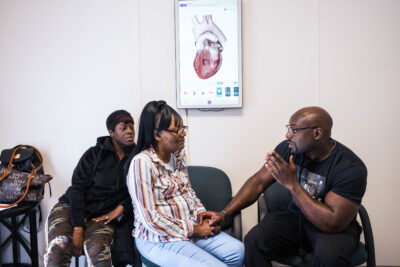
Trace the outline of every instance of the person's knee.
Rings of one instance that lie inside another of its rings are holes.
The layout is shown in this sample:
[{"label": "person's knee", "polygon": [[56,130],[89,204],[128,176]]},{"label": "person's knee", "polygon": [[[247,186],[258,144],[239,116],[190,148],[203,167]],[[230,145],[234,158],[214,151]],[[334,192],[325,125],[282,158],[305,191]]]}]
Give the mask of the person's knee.
[{"label": "person's knee", "polygon": [[346,257],[340,250],[340,248],[330,247],[324,244],[324,245],[317,246],[314,251],[314,266],[331,266],[333,267],[350,266],[350,258]]},{"label": "person's knee", "polygon": [[267,233],[261,234],[256,230],[258,229],[253,228],[253,229],[249,231],[249,233],[245,236],[244,241],[244,242],[246,249],[250,248],[254,249],[255,248],[265,247],[265,246],[268,242],[268,236],[265,234]]},{"label": "person's knee", "polygon": [[274,256],[270,248],[270,244],[269,235],[270,234],[266,233],[261,234],[255,227],[245,236],[244,241],[246,259],[248,257],[261,257],[267,261],[273,260]]},{"label": "person's knee", "polygon": [[107,262],[107,263],[111,260],[110,247],[110,246],[101,242],[85,242],[85,243],[84,247],[85,253],[89,258],[91,262],[94,266],[100,266],[99,264],[103,262]]},{"label": "person's knee", "polygon": [[244,248],[244,244],[238,240],[235,240],[235,242],[231,242],[230,244],[231,248],[231,253],[229,256],[228,262],[228,266],[243,266],[245,249]]},{"label": "person's knee", "polygon": [[258,239],[259,235],[255,234],[254,228],[251,230],[250,230],[244,238],[244,243],[246,248],[249,247],[255,247],[256,242],[257,244],[257,237]]},{"label": "person's knee", "polygon": [[63,262],[69,261],[72,256],[72,241],[69,237],[65,236],[57,236],[50,241],[48,245],[46,253],[44,257],[44,262],[46,266],[58,266]]}]

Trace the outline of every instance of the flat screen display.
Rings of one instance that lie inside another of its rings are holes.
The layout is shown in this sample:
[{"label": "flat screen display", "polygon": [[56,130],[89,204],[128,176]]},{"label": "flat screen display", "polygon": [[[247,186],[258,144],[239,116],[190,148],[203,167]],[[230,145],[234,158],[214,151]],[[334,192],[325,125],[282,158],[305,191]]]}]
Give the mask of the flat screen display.
[{"label": "flat screen display", "polygon": [[175,0],[176,50],[177,96],[178,108],[204,108],[208,109],[219,108],[235,108],[242,107],[241,31],[241,0]]}]

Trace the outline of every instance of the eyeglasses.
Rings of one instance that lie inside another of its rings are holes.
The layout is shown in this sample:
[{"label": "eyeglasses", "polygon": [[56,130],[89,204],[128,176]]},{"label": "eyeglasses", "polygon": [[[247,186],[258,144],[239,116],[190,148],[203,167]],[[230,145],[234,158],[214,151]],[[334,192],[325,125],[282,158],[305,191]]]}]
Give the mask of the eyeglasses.
[{"label": "eyeglasses", "polygon": [[306,127],[293,129],[290,125],[285,125],[285,128],[286,126],[288,132],[290,133],[292,137],[296,134],[297,131],[308,129],[315,129],[319,128],[315,126],[313,127]]},{"label": "eyeglasses", "polygon": [[165,129],[165,131],[179,135],[180,135],[187,132],[188,128],[188,126],[183,126],[177,129]]}]

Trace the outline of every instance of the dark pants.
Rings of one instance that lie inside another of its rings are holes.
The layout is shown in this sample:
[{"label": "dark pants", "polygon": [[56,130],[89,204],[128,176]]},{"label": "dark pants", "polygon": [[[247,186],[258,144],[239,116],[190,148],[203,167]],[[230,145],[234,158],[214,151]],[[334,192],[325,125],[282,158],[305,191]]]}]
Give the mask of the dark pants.
[{"label": "dark pants", "polygon": [[[70,264],[73,250],[72,239],[73,228],[69,220],[69,206],[65,204],[57,203],[53,208],[48,218],[48,246],[45,258],[45,265],[49,267],[52,266],[69,266]],[[104,225],[104,222],[100,222],[88,221],[84,228],[84,249],[87,257],[91,264],[97,267],[111,267],[110,246],[113,238],[114,226],[110,224]]]},{"label": "dark pants", "polygon": [[289,256],[298,254],[300,248],[305,250],[314,252],[314,266],[332,266],[336,267],[343,266],[350,266],[350,259],[356,248],[359,241],[361,230],[360,226],[355,222],[351,223],[343,232],[332,234],[323,233],[308,221],[304,221],[300,224],[300,218],[290,211],[281,211],[267,214],[260,223],[253,228],[245,237],[245,267],[272,266],[270,261]]}]

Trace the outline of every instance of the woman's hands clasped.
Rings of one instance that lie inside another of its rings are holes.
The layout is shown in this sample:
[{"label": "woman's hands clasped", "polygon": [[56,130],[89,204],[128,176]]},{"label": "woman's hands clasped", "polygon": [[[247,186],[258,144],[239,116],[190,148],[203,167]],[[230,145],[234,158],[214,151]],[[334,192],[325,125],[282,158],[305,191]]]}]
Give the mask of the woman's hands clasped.
[{"label": "woman's hands clasped", "polygon": [[93,221],[98,222],[105,221],[104,224],[108,224],[109,223],[113,220],[123,214],[124,209],[122,205],[118,205],[116,208],[108,213],[98,217],[92,219]]},{"label": "woman's hands clasped", "polygon": [[205,220],[201,220],[203,221],[196,225],[194,225],[194,231],[193,236],[195,237],[199,237],[208,238],[208,237],[216,235],[220,231],[221,227],[219,226],[212,226],[209,219]]},{"label": "woman's hands clasped", "polygon": [[211,220],[212,218],[211,214],[215,213],[210,211],[206,211],[199,214],[198,215],[198,224],[194,226],[194,231],[193,236],[195,236],[207,238],[211,236],[213,236],[219,233],[221,229],[221,228],[220,224],[216,224]]}]

